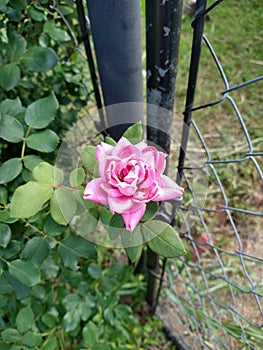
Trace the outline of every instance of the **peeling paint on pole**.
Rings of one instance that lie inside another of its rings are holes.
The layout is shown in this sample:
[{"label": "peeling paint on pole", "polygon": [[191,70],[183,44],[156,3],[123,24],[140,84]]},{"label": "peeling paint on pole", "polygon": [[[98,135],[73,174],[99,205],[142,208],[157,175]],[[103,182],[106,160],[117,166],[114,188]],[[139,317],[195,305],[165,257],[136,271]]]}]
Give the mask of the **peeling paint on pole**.
[{"label": "peeling paint on pole", "polygon": [[[161,1],[153,0],[146,0],[146,35],[147,57],[147,103],[158,105],[172,112],[174,103],[176,76],[180,35],[182,7],[182,0],[165,0]],[[154,127],[148,129],[148,138],[153,141],[161,147],[168,153],[170,141],[168,136],[158,130],[159,129],[170,131],[172,121],[172,113],[169,117],[160,115],[149,115],[148,111],[148,119]]]}]

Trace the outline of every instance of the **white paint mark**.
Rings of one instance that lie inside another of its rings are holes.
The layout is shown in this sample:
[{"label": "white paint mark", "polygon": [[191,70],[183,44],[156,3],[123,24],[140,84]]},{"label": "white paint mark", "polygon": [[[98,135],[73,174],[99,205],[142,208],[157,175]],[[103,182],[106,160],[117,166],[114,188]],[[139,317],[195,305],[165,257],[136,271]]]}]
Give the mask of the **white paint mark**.
[{"label": "white paint mark", "polygon": [[158,70],[160,77],[164,77],[165,75],[168,71],[168,69],[164,69],[160,68]]},{"label": "white paint mark", "polygon": [[156,89],[153,89],[148,92],[148,99],[149,103],[155,104],[159,104],[161,101],[162,97],[162,93]]},{"label": "white paint mark", "polygon": [[152,75],[152,74],[150,70],[147,70],[147,81]]},{"label": "white paint mark", "polygon": [[165,26],[163,27],[164,33],[163,37],[164,35],[164,37],[168,36],[170,32],[170,28]]}]

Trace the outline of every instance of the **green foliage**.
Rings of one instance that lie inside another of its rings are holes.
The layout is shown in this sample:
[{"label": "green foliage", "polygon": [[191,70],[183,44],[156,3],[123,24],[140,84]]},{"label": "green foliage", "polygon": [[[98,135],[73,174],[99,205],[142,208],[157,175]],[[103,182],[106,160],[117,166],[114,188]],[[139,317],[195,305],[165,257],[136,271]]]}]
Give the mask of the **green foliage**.
[{"label": "green foliage", "polygon": [[41,129],[45,127],[50,124],[50,122],[54,119],[56,111],[58,107],[58,103],[56,98],[54,94],[53,93],[47,97],[38,100],[30,104],[27,108],[25,115],[25,121],[27,125],[32,127],[36,129]]},{"label": "green foliage", "polygon": [[141,122],[139,122],[131,126],[127,129],[123,135],[126,138],[132,143],[135,144],[139,143],[142,139],[143,133],[142,125]]},{"label": "green foliage", "polygon": [[0,168],[0,184],[4,184],[8,183],[13,180],[21,173],[22,169],[22,164],[21,159],[17,158],[12,158],[3,163]]},{"label": "green foliage", "polygon": [[160,255],[168,258],[174,257],[178,257],[185,254],[186,252],[184,245],[179,236],[176,232],[169,224],[156,220],[152,220],[142,225],[142,229],[145,239],[148,243],[149,247],[155,252]]},{"label": "green foliage", "polygon": [[89,146],[85,147],[82,153],[82,162],[84,167],[88,172],[91,176],[99,177],[97,176],[99,176],[97,168],[96,151],[96,147],[94,146]]},{"label": "green foliage", "polygon": [[11,217],[20,218],[28,218],[38,213],[41,209],[44,203],[48,201],[52,197],[53,191],[48,184],[32,181],[31,181],[17,188],[13,196],[12,201],[10,207],[10,213]]},{"label": "green foliage", "polygon": [[[58,1],[55,8],[46,0],[38,2],[5,0],[0,2],[0,153],[1,157],[0,170],[0,349],[39,349],[43,350],[72,349],[119,349],[143,347],[145,341],[138,318],[134,316],[133,309],[141,303],[145,290],[145,284],[141,275],[134,276],[133,267],[117,261],[107,252],[97,247],[74,231],[69,225],[72,220],[78,225],[78,215],[82,208],[86,208],[88,215],[83,224],[85,233],[94,233],[99,218],[105,226],[112,225],[111,235],[117,237],[124,223],[119,215],[113,216],[107,208],[103,208],[82,199],[86,173],[93,177],[99,176],[94,145],[84,148],[81,167],[70,169],[68,176],[54,166],[57,148],[67,131],[77,119],[77,115],[85,115],[84,107],[90,93],[89,74],[82,47],[77,47],[76,42],[80,36],[75,2],[71,0]],[[133,235],[124,229],[121,239],[131,261],[137,261],[143,248],[141,225]],[[141,125],[137,124],[127,130],[126,135],[135,143],[140,141],[142,134]],[[143,222],[152,219],[158,210],[158,205],[149,204]],[[122,302],[125,296],[133,297],[128,306]],[[107,138],[107,142],[114,144],[112,138]]]}]

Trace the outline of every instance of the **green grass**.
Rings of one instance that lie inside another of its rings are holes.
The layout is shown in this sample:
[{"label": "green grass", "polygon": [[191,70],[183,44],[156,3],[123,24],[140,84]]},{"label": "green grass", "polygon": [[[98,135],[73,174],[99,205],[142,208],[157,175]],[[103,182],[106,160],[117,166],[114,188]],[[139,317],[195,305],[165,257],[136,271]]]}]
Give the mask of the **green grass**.
[{"label": "green grass", "polygon": [[[256,0],[233,0],[231,1],[224,1],[210,13],[210,21],[205,23],[205,34],[212,45],[220,61],[231,86],[236,85],[257,77],[263,74],[263,51],[262,46],[263,28],[262,23],[263,17],[260,2]],[[236,101],[250,132],[251,138],[255,139],[262,137],[262,122],[259,117],[262,114],[263,96],[260,92],[263,86],[263,81],[253,84],[232,94]],[[225,88],[207,47],[203,44],[195,100],[195,105],[211,102],[221,97],[221,93]],[[192,30],[191,26],[192,16],[184,15],[182,23],[182,30],[180,50],[180,56],[177,81],[177,97],[176,101],[177,109],[179,113],[183,111],[187,83],[191,44],[192,44]],[[198,114],[197,121],[202,121],[201,125],[207,125],[210,129],[216,129],[216,123],[223,123],[222,118],[228,116],[232,113],[232,109],[228,103],[225,103],[221,106],[204,110]],[[209,6],[214,1],[208,1]]]}]

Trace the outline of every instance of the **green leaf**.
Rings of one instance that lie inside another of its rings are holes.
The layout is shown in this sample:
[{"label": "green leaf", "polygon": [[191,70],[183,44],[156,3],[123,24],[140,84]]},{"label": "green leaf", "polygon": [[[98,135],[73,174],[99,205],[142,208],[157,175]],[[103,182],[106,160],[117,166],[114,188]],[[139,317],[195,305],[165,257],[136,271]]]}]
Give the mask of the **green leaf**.
[{"label": "green leaf", "polygon": [[34,237],[28,241],[25,246],[21,254],[21,258],[24,260],[29,260],[35,264],[36,266],[40,266],[47,257],[49,254],[49,246],[47,242],[44,238],[45,237]]},{"label": "green leaf", "polygon": [[43,286],[39,285],[36,285],[32,287],[32,295],[37,298],[36,299],[40,300],[44,300],[45,302],[47,294],[45,288]]},{"label": "green leaf", "polygon": [[96,203],[88,200],[84,200],[83,196],[84,188],[80,190],[78,190],[78,192],[80,197],[82,201],[82,203],[86,209],[89,209],[97,205]]},{"label": "green leaf", "polygon": [[55,27],[55,23],[51,21],[47,21],[44,26],[43,30],[53,39],[56,41],[64,42],[66,41],[70,41],[71,39],[67,32],[66,31]]},{"label": "green leaf", "polygon": [[65,227],[61,225],[60,225],[52,219],[51,215],[48,215],[45,221],[43,231],[44,229],[44,232],[51,236],[56,236],[60,235],[65,231]]},{"label": "green leaf", "polygon": [[0,222],[6,223],[10,224],[15,222],[19,219],[13,218],[10,217],[10,211],[8,207],[8,209],[0,210]]},{"label": "green leaf", "polygon": [[21,243],[17,241],[13,240],[12,240],[5,249],[0,249],[1,256],[5,259],[9,259],[14,257],[15,256],[20,252],[21,248]]},{"label": "green leaf", "polygon": [[136,262],[140,257],[142,252],[144,241],[143,242],[143,237],[141,227],[139,224],[134,230],[133,232],[124,229],[121,233],[121,238],[122,244],[128,256],[132,262]]},{"label": "green leaf", "polygon": [[6,205],[7,203],[8,192],[6,188],[7,187],[1,186],[0,187],[0,204]]},{"label": "green leaf", "polygon": [[27,346],[31,348],[32,348],[36,349],[38,345],[42,342],[42,336],[40,334],[31,332],[27,332],[29,333],[24,334],[22,338],[22,343]]},{"label": "green leaf", "polygon": [[52,278],[56,278],[60,269],[58,265],[56,260],[53,259],[51,255],[49,255],[45,261],[43,263],[41,267],[44,273],[46,278],[48,279]]},{"label": "green leaf", "polygon": [[44,153],[49,153],[54,151],[57,145],[59,139],[56,133],[51,130],[48,129],[43,131],[32,134],[28,137],[27,142],[27,146],[32,149],[37,150]]},{"label": "green leaf", "polygon": [[144,222],[153,219],[158,212],[159,208],[159,206],[158,202],[150,202],[148,203],[147,203],[145,212],[143,216],[140,221]]},{"label": "green leaf", "polygon": [[115,317],[114,318],[114,313],[111,307],[109,307],[105,309],[103,313],[104,318],[106,322],[107,322],[112,326],[114,325]]},{"label": "green leaf", "polygon": [[9,142],[15,143],[19,142],[23,139],[24,135],[24,130],[22,124],[16,119],[15,118],[8,115],[3,115],[1,119],[0,120],[0,137]]},{"label": "green leaf", "polygon": [[0,67],[0,86],[7,91],[12,90],[18,83],[20,79],[20,71],[19,67],[15,64],[14,64],[11,63],[4,66]]},{"label": "green leaf", "polygon": [[72,331],[77,328],[78,325],[80,321],[80,317],[78,309],[76,309],[74,310],[68,311],[64,316],[62,320],[62,324],[65,331],[68,332]]},{"label": "green leaf", "polygon": [[25,285],[26,284],[21,283],[18,279],[14,277],[8,272],[7,273],[6,271],[5,276],[8,281],[12,286],[14,290],[16,299],[19,300],[21,300],[29,297],[31,293],[30,288]]},{"label": "green leaf", "polygon": [[59,322],[58,316],[50,312],[48,312],[44,314],[41,318],[42,322],[48,327],[50,328],[54,328]]},{"label": "green leaf", "polygon": [[113,146],[115,146],[117,142],[112,138],[108,136],[105,137],[105,141],[108,145],[109,144]]},{"label": "green leaf", "polygon": [[35,155],[28,155],[24,157],[23,160],[25,168],[31,171],[33,171],[33,169],[40,163],[44,161],[39,157]]},{"label": "green leaf", "polygon": [[[61,210],[59,205],[58,200],[55,194],[52,195],[50,202],[50,209],[51,215],[55,222],[59,224],[59,225],[63,225],[66,226],[69,222],[64,216]],[[73,208],[69,208],[70,211]]]},{"label": "green leaf", "polygon": [[14,343],[18,343],[20,340],[20,335],[19,331],[13,328],[6,328],[1,334],[2,339],[5,341],[11,342]]},{"label": "green leaf", "polygon": [[125,225],[125,224],[121,215],[119,214],[114,214],[111,219],[109,225],[108,232],[109,230],[109,236],[111,240],[115,240],[120,234],[123,229],[124,229]]},{"label": "green leaf", "polygon": [[40,349],[41,350],[56,350],[58,347],[58,343],[56,338],[48,338],[43,344]]},{"label": "green leaf", "polygon": [[83,329],[82,333],[84,341],[84,344],[88,346],[93,347],[98,343],[98,337],[100,329],[91,321],[89,321]]},{"label": "green leaf", "polygon": [[4,10],[6,5],[8,4],[9,0],[1,0],[0,3],[0,11],[6,12]]},{"label": "green leaf", "polygon": [[4,115],[12,116],[13,117],[19,115],[19,114],[24,112],[25,108],[23,107],[19,98],[18,96],[16,99],[6,99],[0,103],[0,112]]},{"label": "green leaf", "polygon": [[18,60],[25,52],[27,44],[27,42],[23,36],[15,32],[12,32],[9,37],[9,42],[7,48],[6,54],[8,58],[8,60],[12,62]]},{"label": "green leaf", "polygon": [[75,169],[70,173],[69,182],[70,182],[70,186],[75,187],[79,186],[84,182],[85,178],[85,172],[83,168],[80,167]]},{"label": "green leaf", "polygon": [[135,262],[140,258],[143,246],[144,243],[143,238],[141,227],[139,224],[134,230],[133,232],[126,230],[122,230],[121,234],[121,238],[122,244],[128,256],[132,262]]},{"label": "green leaf", "polygon": [[0,247],[6,248],[9,243],[11,239],[11,231],[10,227],[6,224],[0,223]]},{"label": "green leaf", "polygon": [[178,257],[184,255],[186,252],[184,245],[174,228],[168,224],[157,220],[153,220],[141,225],[144,237],[146,242],[148,242],[148,246],[156,253],[163,257],[171,258],[172,257]]},{"label": "green leaf", "polygon": [[21,308],[18,313],[16,319],[16,325],[18,330],[23,333],[27,332],[32,326],[34,322],[34,315],[32,310],[31,307],[27,306],[28,307]]},{"label": "green leaf", "polygon": [[125,229],[124,228],[121,232],[121,238],[122,244],[124,248],[137,246],[141,246],[144,242],[141,227],[141,225],[138,225],[132,232]]},{"label": "green leaf", "polygon": [[112,220],[113,215],[110,211],[109,208],[105,207],[102,207],[101,211],[100,212],[100,217],[101,221],[107,230],[109,225],[110,223],[111,218]]},{"label": "green leaf", "polygon": [[33,175],[35,179],[39,182],[50,185],[51,186],[55,186],[63,182],[64,178],[63,172],[59,169],[46,162],[40,162],[33,170]]},{"label": "green leaf", "polygon": [[76,216],[76,218],[74,218],[74,224],[72,227],[80,234],[85,238],[88,235],[94,232],[98,223],[99,219],[99,211],[97,207],[93,207],[89,209],[84,211],[80,216]]},{"label": "green leaf", "polygon": [[89,146],[85,147],[82,153],[82,163],[84,167],[89,173],[89,174],[94,176],[97,177],[99,176],[98,169],[97,170],[98,164],[96,158],[96,147],[94,146]]},{"label": "green leaf", "polygon": [[64,306],[67,311],[73,310],[77,308],[80,302],[80,296],[77,294],[69,294],[64,298],[63,303]]},{"label": "green leaf", "polygon": [[95,263],[91,263],[88,268],[88,272],[90,276],[94,279],[98,279],[100,278],[102,274],[102,270],[100,266],[99,265]]},{"label": "green leaf", "polygon": [[127,129],[123,135],[123,137],[124,137],[129,140],[132,144],[136,144],[140,142],[142,139],[143,134],[142,123],[140,122],[134,124]]},{"label": "green leaf", "polygon": [[75,214],[77,206],[76,197],[77,194],[73,191],[69,189],[65,188],[59,188],[57,189],[56,189],[51,199],[50,206],[51,215],[54,220],[59,224],[62,225],[66,225],[71,221]]},{"label": "green leaf", "polygon": [[9,263],[8,267],[9,269],[10,274],[17,278],[20,281],[26,285],[30,287],[36,284],[40,283],[40,277],[41,277],[39,268],[35,266],[32,262],[28,261],[23,261],[18,259]]},{"label": "green leaf", "polygon": [[36,101],[32,103],[27,107],[25,117],[25,121],[27,125],[31,126],[36,129],[40,129],[44,128],[48,125],[49,125],[52,120],[54,120],[56,111],[58,108],[58,102],[54,94],[53,93],[47,97],[39,99]]},{"label": "green leaf", "polygon": [[18,158],[11,158],[2,164],[0,168],[0,184],[4,184],[9,182],[16,178],[21,172],[22,170],[22,163],[20,159]]},{"label": "green leaf", "polygon": [[13,290],[12,287],[6,278],[2,274],[0,277],[0,293],[3,297],[4,294],[8,294],[12,293]]},{"label": "green leaf", "polygon": [[43,205],[50,199],[53,193],[53,189],[49,185],[33,181],[31,181],[26,184],[21,186],[16,189],[12,198],[10,208],[10,216],[18,218],[28,218],[36,214],[41,210]]},{"label": "green leaf", "polygon": [[126,247],[125,249],[126,253],[130,260],[134,263],[138,261],[141,256],[143,247],[141,244],[140,246],[136,246]]},{"label": "green leaf", "polygon": [[26,66],[28,70],[35,72],[43,72],[48,70],[54,67],[58,61],[58,57],[56,53],[53,49],[35,46],[35,47],[30,48],[25,54],[23,58],[25,65]]},{"label": "green leaf", "polygon": [[45,21],[46,19],[46,15],[35,6],[33,5],[35,4],[32,4],[29,9],[28,12],[31,18],[36,21],[41,22]]},{"label": "green leaf", "polygon": [[90,242],[82,237],[78,236],[71,236],[73,237],[68,237],[66,238],[59,244],[58,251],[62,258],[65,265],[65,266],[69,267],[74,270],[77,270],[78,266],[77,267],[77,262],[80,257],[82,257],[90,259],[95,259],[96,257],[96,250],[94,245]]},{"label": "green leaf", "polygon": [[92,309],[92,308],[89,301],[87,300],[79,304],[79,310],[80,316],[83,321],[86,321],[93,315],[94,309]]}]

